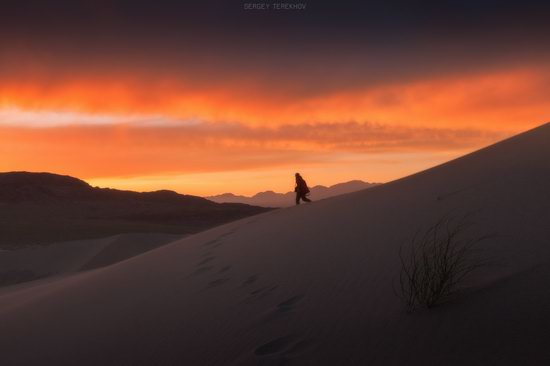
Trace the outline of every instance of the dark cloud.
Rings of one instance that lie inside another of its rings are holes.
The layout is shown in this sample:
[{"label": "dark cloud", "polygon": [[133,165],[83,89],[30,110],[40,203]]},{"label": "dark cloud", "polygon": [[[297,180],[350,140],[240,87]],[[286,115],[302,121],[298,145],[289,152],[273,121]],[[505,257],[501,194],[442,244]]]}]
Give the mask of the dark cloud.
[{"label": "dark cloud", "polygon": [[271,87],[274,94],[315,95],[340,89],[362,88],[382,83],[400,82],[453,73],[475,72],[527,63],[547,63],[550,59],[550,51],[547,45],[550,34],[550,3],[531,0],[523,1],[466,0],[460,1],[395,1],[303,0],[307,5],[306,11],[244,11],[243,4],[252,0],[145,1],[114,0],[110,1],[39,1],[13,0],[3,2],[0,17],[0,76],[9,74],[13,78],[36,77],[36,69],[61,80],[83,74],[115,78],[119,75],[130,74],[145,78],[170,78],[199,87],[207,84],[227,86],[245,79],[247,83]]},{"label": "dark cloud", "polygon": [[299,30],[313,35],[317,32],[331,33],[343,30],[349,36],[353,36],[348,30],[355,30],[357,35],[364,36],[377,31],[392,32],[434,30],[449,32],[471,29],[503,27],[521,29],[543,26],[547,28],[547,16],[550,9],[548,2],[532,0],[519,1],[473,0],[408,1],[330,0],[290,0],[277,2],[296,3],[307,3],[306,11],[248,11],[242,6],[246,3],[260,3],[264,1],[239,0],[161,1],[118,0],[104,1],[82,0],[47,1],[35,0],[10,0],[2,2],[2,29],[16,29],[24,32],[42,34],[79,30],[85,35],[92,31],[100,35],[106,30],[133,33],[141,36],[150,32],[156,33],[168,30],[175,32],[197,29],[209,30],[213,33],[229,34],[241,31],[275,32],[282,33]]}]

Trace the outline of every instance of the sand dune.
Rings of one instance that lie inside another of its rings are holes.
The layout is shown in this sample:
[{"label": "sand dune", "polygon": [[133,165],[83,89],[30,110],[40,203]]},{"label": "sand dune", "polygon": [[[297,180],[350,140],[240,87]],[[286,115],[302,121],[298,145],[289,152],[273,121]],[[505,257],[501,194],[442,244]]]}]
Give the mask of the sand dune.
[{"label": "sand dune", "polygon": [[0,286],[10,285],[53,276],[62,276],[81,271],[107,266],[146,252],[172,241],[179,239],[182,235],[158,233],[135,233],[133,234],[122,234],[99,239],[76,240],[43,246],[28,247],[23,249],[0,251]]},{"label": "sand dune", "polygon": [[[59,365],[454,365],[547,365],[550,361],[547,332],[550,327],[550,181],[550,123],[539,128],[422,173],[370,189],[306,205],[273,211],[214,228],[118,263],[54,280],[0,292],[0,352],[6,365],[54,364]],[[491,256],[494,264],[473,275],[462,293],[442,306],[409,314],[392,290],[392,283],[399,271],[398,248],[419,229],[429,225],[443,214],[474,213],[472,235],[495,234],[483,244],[481,255]]]},{"label": "sand dune", "polygon": [[43,245],[74,240],[93,239],[128,233],[148,233],[185,234],[196,233],[235,220],[267,211],[269,209],[240,204],[218,204],[196,196],[179,194],[173,191],[137,192],[95,187],[77,178],[49,173],[19,172],[0,173],[0,249],[17,249],[30,245]]}]

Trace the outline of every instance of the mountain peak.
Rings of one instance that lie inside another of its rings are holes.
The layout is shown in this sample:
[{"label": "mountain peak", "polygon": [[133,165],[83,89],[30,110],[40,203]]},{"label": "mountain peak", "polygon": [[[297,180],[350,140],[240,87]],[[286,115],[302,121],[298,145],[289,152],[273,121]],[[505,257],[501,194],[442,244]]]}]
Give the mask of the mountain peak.
[{"label": "mountain peak", "polygon": [[[226,193],[221,195],[206,197],[208,199],[220,203],[243,203],[257,206],[270,207],[284,207],[294,205],[295,199],[295,192],[279,193],[270,190],[257,193],[251,197],[235,195],[231,193]],[[311,199],[316,200],[323,199],[372,187],[378,184],[365,182],[360,180],[352,180],[352,181],[336,184],[328,187],[321,185],[316,185],[311,188]]]},{"label": "mountain peak", "polygon": [[18,171],[10,172],[0,173],[0,201],[11,202],[31,201],[36,202],[49,202],[71,197],[79,197],[86,194],[94,189],[87,183],[79,179],[70,176],[41,172],[33,172]]},{"label": "mountain peak", "polygon": [[45,172],[12,171],[14,172],[4,172],[0,173],[0,185],[5,186],[10,185],[15,185],[20,186],[24,185],[29,186],[62,186],[69,187],[92,188],[89,184],[82,180],[66,175],[62,175]]}]

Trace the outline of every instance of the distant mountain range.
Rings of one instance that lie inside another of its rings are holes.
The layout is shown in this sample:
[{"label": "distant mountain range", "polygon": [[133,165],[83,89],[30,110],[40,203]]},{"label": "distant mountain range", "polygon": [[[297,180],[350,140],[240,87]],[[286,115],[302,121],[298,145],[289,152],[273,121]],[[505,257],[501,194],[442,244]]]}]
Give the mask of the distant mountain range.
[{"label": "distant mountain range", "polygon": [[[227,193],[219,195],[205,197],[210,200],[219,203],[242,203],[256,206],[267,207],[287,207],[295,204],[295,192],[279,193],[271,191],[264,191],[256,194],[250,197]],[[329,187],[318,185],[310,189],[311,190],[310,197],[313,200],[319,200],[372,187],[379,183],[370,183],[358,180],[354,180],[347,182],[333,185]]]},{"label": "distant mountain range", "polygon": [[60,241],[108,236],[117,234],[139,232],[184,234],[197,232],[233,220],[267,211],[265,208],[236,203],[216,203],[200,197],[179,194],[175,192],[166,190],[142,193],[105,188],[92,187],[88,183],[76,178],[48,173],[10,172],[0,174],[0,245],[5,247],[26,244],[41,244]]}]

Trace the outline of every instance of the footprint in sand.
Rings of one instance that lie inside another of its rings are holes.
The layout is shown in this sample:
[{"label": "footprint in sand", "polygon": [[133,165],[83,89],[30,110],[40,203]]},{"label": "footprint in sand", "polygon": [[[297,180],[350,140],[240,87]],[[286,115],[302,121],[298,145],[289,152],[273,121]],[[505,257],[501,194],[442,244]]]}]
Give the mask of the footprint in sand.
[{"label": "footprint in sand", "polygon": [[241,301],[244,303],[251,303],[256,301],[265,297],[275,290],[280,286],[276,285],[271,285],[259,287],[250,287],[258,281],[259,275],[251,275],[244,280],[241,284],[240,287],[242,290],[247,292],[244,299]]},{"label": "footprint in sand", "polygon": [[233,267],[229,265],[227,266],[226,266],[222,268],[217,272],[219,273],[223,273],[228,271]]},{"label": "footprint in sand", "polygon": [[220,246],[223,245],[223,241],[221,239],[225,238],[228,236],[232,235],[236,230],[235,230],[228,232],[221,235],[215,239],[208,241],[201,245],[205,246],[203,247],[208,247],[215,248]]},{"label": "footprint in sand", "polygon": [[296,295],[280,303],[276,306],[276,311],[281,313],[288,312],[294,309],[297,304],[302,300],[304,296],[302,295]]},{"label": "footprint in sand", "polygon": [[202,266],[198,268],[193,272],[192,272],[190,276],[195,276],[203,274],[213,269],[215,267],[211,266]]},{"label": "footprint in sand", "polygon": [[257,299],[259,299],[263,298],[268,295],[272,292],[278,288],[277,284],[272,286],[267,286],[259,288],[250,292],[251,297],[253,297]]},{"label": "footprint in sand", "polygon": [[212,245],[211,248],[217,248],[223,245],[225,243],[222,241],[218,241],[218,242]]},{"label": "footprint in sand", "polygon": [[208,257],[207,257],[203,259],[199,262],[199,266],[201,266],[210,262],[216,258],[214,256],[210,256]]},{"label": "footprint in sand", "polygon": [[283,317],[287,317],[295,308],[303,298],[303,295],[298,295],[289,298],[286,300],[278,304],[273,308],[270,309],[262,318],[262,322],[265,323],[271,322],[275,320],[280,319]]},{"label": "footprint in sand", "polygon": [[220,286],[224,284],[230,280],[229,278],[221,278],[209,282],[207,288],[212,288]]},{"label": "footprint in sand", "polygon": [[258,278],[258,275],[251,275],[243,282],[241,286],[244,287],[252,284],[256,282]]}]

